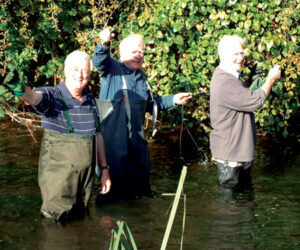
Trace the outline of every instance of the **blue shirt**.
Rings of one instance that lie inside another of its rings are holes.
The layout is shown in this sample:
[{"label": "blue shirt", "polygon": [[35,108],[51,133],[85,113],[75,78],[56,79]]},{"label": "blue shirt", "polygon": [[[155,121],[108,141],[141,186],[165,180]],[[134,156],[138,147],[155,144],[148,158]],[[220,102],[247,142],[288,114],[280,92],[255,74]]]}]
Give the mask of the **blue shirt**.
[{"label": "blue shirt", "polygon": [[[110,47],[104,47],[99,43],[96,47],[94,53],[93,59],[94,65],[101,74],[101,87],[99,99],[102,100],[114,100],[123,98],[122,81],[122,76],[124,76],[126,81],[128,92],[128,96],[130,99],[141,100],[147,100],[149,97],[149,90],[147,84],[146,79],[142,70],[138,70],[135,72],[127,67],[125,64],[115,59],[110,57]],[[167,96],[163,97],[155,97],[156,102],[158,106],[158,110],[166,110],[170,108],[175,106],[173,103],[173,96]],[[147,107],[147,111],[151,112],[152,107]]]},{"label": "blue shirt", "polygon": [[71,119],[71,123],[74,130],[73,134],[86,135],[95,135],[97,126],[94,115],[91,109],[92,107],[97,115],[98,122],[99,121],[98,110],[97,111],[95,100],[93,96],[88,90],[84,89],[81,104],[71,95],[64,82],[56,87],[48,87],[38,88],[34,91],[40,91],[43,95],[42,101],[38,105],[34,107],[36,111],[41,114],[42,126],[47,129],[57,132],[62,133],[67,133],[68,125],[64,112],[64,106],[61,94],[65,97],[66,102],[68,111]]}]

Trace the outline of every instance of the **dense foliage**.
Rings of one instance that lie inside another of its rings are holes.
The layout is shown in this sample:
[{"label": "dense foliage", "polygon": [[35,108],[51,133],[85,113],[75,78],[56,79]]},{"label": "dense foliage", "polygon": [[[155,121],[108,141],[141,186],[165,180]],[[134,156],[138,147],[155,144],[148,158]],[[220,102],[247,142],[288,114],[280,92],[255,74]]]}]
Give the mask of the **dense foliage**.
[{"label": "dense foliage", "polygon": [[[118,35],[116,40],[112,45],[112,50],[116,57],[118,41],[131,32],[137,32],[144,36],[147,46],[144,69],[155,94],[166,95],[182,91],[191,91],[198,96],[186,108],[189,125],[194,127],[205,133],[209,131],[209,82],[215,68],[218,64],[217,45],[221,36],[227,34],[238,34],[247,40],[246,53],[247,58],[242,77],[247,78],[251,68],[257,62],[263,66],[266,73],[275,64],[279,64],[284,70],[284,77],[276,83],[270,96],[263,107],[256,114],[257,122],[262,129],[270,134],[279,134],[288,135],[288,126],[293,122],[293,118],[299,107],[300,79],[299,25],[300,11],[299,0],[268,0],[264,1],[256,0],[246,1],[228,0],[177,0],[171,1],[159,0],[105,1],[87,0],[75,1],[69,0],[47,1],[43,0],[33,1],[17,1],[7,0],[1,4],[0,38],[1,54],[0,66],[2,70],[1,82],[6,70],[12,63],[25,72],[28,82],[31,86],[54,85],[62,78],[63,62],[66,54],[78,48],[86,50],[91,55],[96,44],[99,31],[106,26],[113,26]],[[4,86],[0,86],[0,101],[2,106],[8,102],[12,105],[16,100]],[[179,110],[167,114],[171,124],[178,124],[180,117]],[[98,74],[94,71],[91,84],[97,87],[99,80]],[[0,116],[4,117],[4,112],[0,105]],[[94,88],[95,96],[98,89]]]}]

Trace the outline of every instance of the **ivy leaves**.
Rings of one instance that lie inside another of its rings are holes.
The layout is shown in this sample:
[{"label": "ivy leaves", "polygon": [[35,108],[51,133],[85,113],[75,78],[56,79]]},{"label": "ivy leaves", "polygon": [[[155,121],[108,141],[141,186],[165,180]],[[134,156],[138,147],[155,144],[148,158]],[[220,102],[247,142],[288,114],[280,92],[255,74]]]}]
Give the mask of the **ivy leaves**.
[{"label": "ivy leaves", "polygon": [[[299,106],[300,32],[299,20],[300,16],[299,1],[294,0],[288,1],[276,0],[260,1],[256,0],[246,1],[228,0],[178,0],[170,1],[162,0],[148,1],[144,0],[124,1],[113,0],[109,1],[84,0],[80,1],[15,1],[7,0],[0,7],[0,51],[5,52],[0,54],[1,82],[5,76],[5,71],[14,65],[27,76],[27,83],[32,86],[55,85],[63,76],[63,63],[66,55],[76,49],[86,50],[91,56],[97,42],[98,32],[106,26],[115,26],[119,34],[117,41],[112,43],[112,52],[118,51],[118,41],[132,32],[139,33],[144,37],[147,44],[145,60],[145,70],[153,90],[157,95],[167,95],[182,91],[191,91],[195,94],[201,93],[188,106],[187,111],[194,126],[207,135],[209,131],[209,85],[212,74],[219,61],[217,50],[218,42],[223,35],[236,34],[246,39],[247,45],[245,53],[247,57],[247,64],[242,71],[246,78],[254,63],[259,62],[266,72],[275,64],[280,64],[285,73],[284,77],[277,82],[273,88],[273,92],[263,107],[256,114],[257,123],[270,134],[288,134],[287,128],[296,112],[299,112]],[[18,105],[17,100],[5,86],[0,85],[0,119],[3,115],[1,104],[7,102]],[[178,119],[178,114],[174,111],[169,118],[172,124]],[[98,77],[93,77],[90,82],[98,86]]]},{"label": "ivy leaves", "polygon": [[[253,66],[255,62],[260,62],[266,72],[275,64],[280,64],[285,71],[285,77],[278,81],[273,88],[274,92],[262,109],[257,112],[256,118],[259,125],[267,132],[274,135],[282,132],[287,137],[287,127],[292,116],[299,108],[299,88],[295,82],[299,82],[299,57],[299,5],[298,1],[267,1],[263,2],[255,0],[244,2],[231,0],[227,3],[221,0],[214,1],[210,0],[201,1],[189,0],[164,1],[159,0],[148,3],[138,18],[138,22],[132,21],[128,24],[119,26],[120,32],[127,33],[137,31],[144,36],[146,41],[151,41],[147,50],[147,55],[145,59],[145,67],[154,90],[157,94],[162,95],[187,90],[198,94],[200,86],[207,93],[212,74],[219,61],[217,53],[218,42],[223,35],[230,34],[236,34],[247,39],[246,51],[247,63],[243,73],[246,77],[249,72],[249,67]],[[191,115],[194,119],[195,127],[203,127],[207,133],[209,125],[208,107],[209,95],[200,93],[199,99],[189,105]]]}]

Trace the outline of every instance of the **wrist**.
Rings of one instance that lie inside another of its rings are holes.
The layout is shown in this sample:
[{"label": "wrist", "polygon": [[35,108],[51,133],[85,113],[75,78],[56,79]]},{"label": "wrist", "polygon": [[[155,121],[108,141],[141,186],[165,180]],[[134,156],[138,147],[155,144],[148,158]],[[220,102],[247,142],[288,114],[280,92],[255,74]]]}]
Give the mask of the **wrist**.
[{"label": "wrist", "polygon": [[101,166],[99,167],[101,171],[105,170],[109,170],[110,169],[109,165],[103,165],[105,166]]},{"label": "wrist", "polygon": [[19,96],[17,97],[22,96],[25,92],[25,90],[20,92],[18,91],[13,90],[15,96]]},{"label": "wrist", "polygon": [[275,79],[271,76],[267,76],[266,83],[267,81],[269,85],[273,85],[275,81]]},{"label": "wrist", "polygon": [[104,47],[108,47],[110,45],[110,41],[100,40],[101,45]]}]

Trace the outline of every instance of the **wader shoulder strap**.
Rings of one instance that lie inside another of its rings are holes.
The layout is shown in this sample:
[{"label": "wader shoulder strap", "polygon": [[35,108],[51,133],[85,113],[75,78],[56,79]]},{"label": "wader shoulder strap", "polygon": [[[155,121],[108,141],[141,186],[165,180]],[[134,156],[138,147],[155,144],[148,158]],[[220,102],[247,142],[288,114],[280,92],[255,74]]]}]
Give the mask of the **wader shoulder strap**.
[{"label": "wader shoulder strap", "polygon": [[67,133],[72,133],[74,132],[74,128],[72,126],[71,120],[69,112],[67,108],[67,105],[66,100],[60,89],[57,86],[57,88],[59,91],[61,95],[63,106],[64,108],[63,113],[64,111],[64,115],[67,121],[68,126],[67,131]]},{"label": "wader shoulder strap", "polygon": [[150,97],[152,102],[153,102],[153,106],[152,119],[152,124],[153,128],[152,133],[152,138],[155,135],[157,131],[156,124],[158,113],[158,107],[156,101],[153,96],[153,94],[150,88],[150,86],[147,80],[146,83],[148,89],[148,93]]},{"label": "wader shoulder strap", "polygon": [[96,112],[93,106],[90,104],[90,108],[93,114],[95,120],[96,126],[96,132],[100,132],[100,123]]},{"label": "wader shoulder strap", "polygon": [[126,107],[126,112],[128,120],[128,125],[127,123],[129,133],[131,133],[131,111],[129,102],[128,89],[125,77],[123,71],[122,66],[120,66],[121,71],[122,83],[122,89],[124,97],[123,101]]},{"label": "wader shoulder strap", "polygon": [[[57,87],[61,95],[63,105],[64,109],[64,115],[66,119],[68,125],[67,132],[69,134],[74,132],[74,128],[72,126],[71,118],[69,112],[67,108],[67,105],[66,100],[60,89]],[[90,108],[95,120],[96,126],[96,131],[99,132],[100,130],[100,124],[95,110],[92,105],[93,104],[90,104]]]},{"label": "wader shoulder strap", "polygon": [[[147,101],[149,101],[149,100],[153,102],[152,122],[153,129],[152,132],[152,137],[156,134],[157,130],[156,126],[156,122],[158,113],[158,109],[157,104],[153,96],[149,83],[146,81],[148,92],[149,97]],[[121,65],[120,64],[120,68],[122,80],[122,88],[125,100],[125,104],[127,108],[128,112],[129,112],[130,112],[130,110],[129,104],[127,100],[129,100],[128,94],[128,90],[127,83],[125,77],[124,72]],[[131,114],[129,113],[128,116],[129,121],[131,117]]]}]

